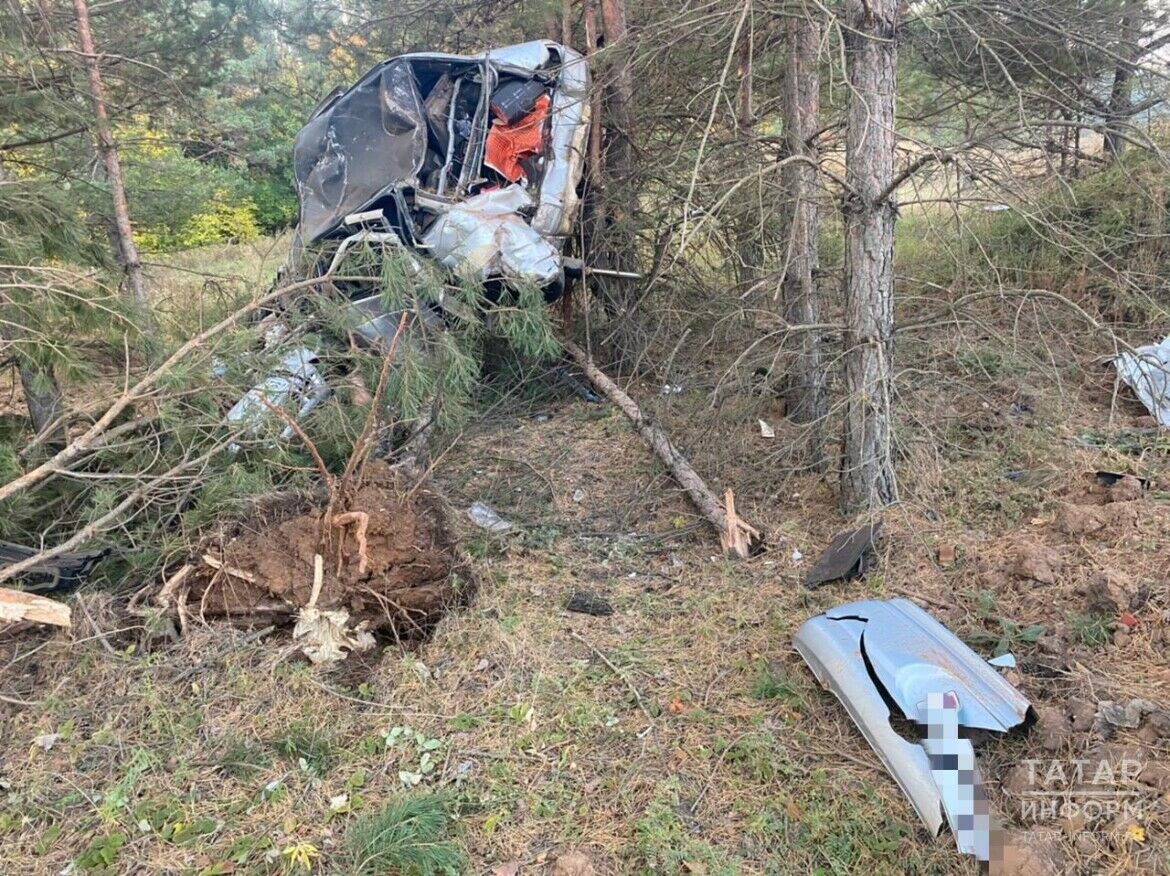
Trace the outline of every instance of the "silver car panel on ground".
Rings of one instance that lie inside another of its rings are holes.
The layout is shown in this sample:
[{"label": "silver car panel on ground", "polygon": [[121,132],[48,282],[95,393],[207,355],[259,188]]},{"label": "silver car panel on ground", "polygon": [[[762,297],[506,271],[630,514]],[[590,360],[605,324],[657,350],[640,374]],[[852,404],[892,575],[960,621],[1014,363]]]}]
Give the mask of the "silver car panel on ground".
[{"label": "silver car panel on ground", "polygon": [[[907,599],[864,601],[845,605],[808,620],[793,637],[795,646],[821,684],[836,695],[911,802],[927,829],[936,836],[948,818],[961,850],[987,860],[990,826],[969,740],[958,738],[958,727],[1004,733],[1031,720],[1029,702],[952,633]],[[908,741],[893,728],[888,702],[895,704],[905,718],[929,729],[923,741]],[[940,696],[945,698],[946,707],[930,704]],[[971,770],[954,767],[969,762]],[[955,731],[945,731],[951,722]]]}]

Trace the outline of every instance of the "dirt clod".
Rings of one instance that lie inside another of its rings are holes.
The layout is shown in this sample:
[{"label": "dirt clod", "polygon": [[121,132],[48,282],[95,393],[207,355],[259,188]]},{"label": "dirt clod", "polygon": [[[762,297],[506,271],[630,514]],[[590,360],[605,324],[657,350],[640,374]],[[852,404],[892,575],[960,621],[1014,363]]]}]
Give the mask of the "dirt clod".
[{"label": "dirt clod", "polygon": [[1010,570],[1016,577],[1036,581],[1043,584],[1054,584],[1064,564],[1063,559],[1058,552],[1045,546],[1029,542],[1025,542],[1017,546],[1011,560]]},{"label": "dirt clod", "polygon": [[558,856],[552,867],[551,876],[594,876],[596,871],[590,858],[581,852],[570,852]]},{"label": "dirt clod", "polygon": [[368,517],[361,542],[351,526],[331,527],[323,551],[321,509],[271,522],[253,523],[233,539],[207,552],[222,565],[201,567],[191,591],[190,609],[206,616],[223,616],[254,622],[290,615],[309,603],[314,581],[314,556],[321,550],[326,556],[322,585],[316,605],[321,610],[344,609],[354,625],[365,622],[371,630],[393,631],[399,637],[410,638],[428,631],[447,609],[467,596],[468,575],[461,575],[445,508],[437,495],[424,488],[412,491],[413,483],[392,467],[378,461],[368,466],[363,485],[354,494],[347,510]]},{"label": "dirt clod", "polygon": [[1034,831],[1010,834],[1005,843],[1003,861],[994,862],[990,872],[996,876],[1057,876],[1065,872],[1065,856],[1057,837]]},{"label": "dirt clod", "polygon": [[1071,725],[1065,715],[1053,708],[1040,708],[1038,717],[1037,728],[1042,748],[1048,751],[1057,751],[1064,747],[1071,737],[1072,733]]},{"label": "dirt clod", "polygon": [[1132,501],[1142,498],[1144,490],[1140,479],[1131,475],[1126,475],[1106,489],[1106,501],[1110,503]]}]

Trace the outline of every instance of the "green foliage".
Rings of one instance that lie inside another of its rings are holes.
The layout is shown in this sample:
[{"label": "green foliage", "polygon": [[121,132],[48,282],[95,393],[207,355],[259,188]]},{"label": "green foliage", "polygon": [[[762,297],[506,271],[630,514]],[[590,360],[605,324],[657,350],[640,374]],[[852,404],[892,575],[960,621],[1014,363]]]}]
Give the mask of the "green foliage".
[{"label": "green foliage", "polygon": [[451,820],[448,797],[436,794],[400,796],[379,810],[360,817],[348,826],[343,841],[344,872],[358,876],[379,876],[388,872],[404,876],[455,876],[466,871],[467,862],[462,848],[451,837]]},{"label": "green foliage", "polygon": [[304,771],[318,778],[322,778],[332,769],[336,762],[333,738],[317,724],[305,721],[293,724],[271,742],[273,750],[291,761]]},{"label": "green foliage", "polygon": [[682,874],[699,871],[714,876],[733,876],[740,872],[739,864],[724,852],[691,835],[678,815],[679,799],[676,779],[667,782],[657,796],[648,803],[642,816],[635,825],[638,853],[645,862],[647,873]]},{"label": "green foliage", "polygon": [[253,183],[249,189],[248,199],[251,203],[253,220],[263,234],[272,234],[293,226],[297,221],[299,207],[295,190],[289,182],[281,179],[265,178]]},{"label": "green foliage", "polygon": [[1112,640],[1112,629],[1113,619],[1105,615],[1099,614],[1081,614],[1077,613],[1069,615],[1070,633],[1073,642],[1092,648],[1101,648]]}]

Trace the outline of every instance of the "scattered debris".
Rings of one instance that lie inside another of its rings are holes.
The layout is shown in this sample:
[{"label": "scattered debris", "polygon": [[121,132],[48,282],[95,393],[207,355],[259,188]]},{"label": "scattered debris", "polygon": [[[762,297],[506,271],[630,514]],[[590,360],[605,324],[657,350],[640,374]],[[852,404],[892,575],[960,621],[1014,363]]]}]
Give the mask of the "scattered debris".
[{"label": "scattered debris", "polygon": [[719,534],[724,553],[731,553],[743,558],[747,557],[753,548],[762,542],[761,532],[738,517],[734,504],[734,495],[730,489],[726,491],[723,506],[687,460],[674,446],[660,426],[646,418],[633,399],[597,367],[587,353],[571,341],[563,340],[562,344],[595,387],[612,402],[620,408],[646,442],[664,463],[695,504]]},{"label": "scattered debris", "polygon": [[72,625],[70,607],[64,603],[31,593],[4,588],[0,588],[0,622],[8,622],[15,623],[24,621],[68,628]]},{"label": "scattered debris", "polygon": [[566,602],[566,609],[571,612],[581,613],[599,617],[612,615],[614,611],[613,607],[604,597],[589,591],[575,591]]},{"label": "scattered debris", "polygon": [[775,431],[773,427],[763,419],[758,419],[758,423],[761,436],[766,439],[771,439],[775,438]]},{"label": "scattered debris", "polygon": [[835,536],[826,550],[806,576],[804,583],[806,587],[815,588],[825,583],[837,580],[849,580],[863,576],[867,568],[869,552],[881,533],[881,522],[876,522],[854,530],[842,532]]},{"label": "scattered debris", "polygon": [[[19,576],[24,590],[43,593],[54,592],[61,593],[71,591],[84,582],[95,564],[107,554],[107,550],[83,553],[62,553],[31,566]],[[39,549],[31,548],[5,541],[0,541],[0,569],[29,559],[43,552]]]},{"label": "scattered debris", "polygon": [[[850,603],[806,621],[794,638],[796,648],[822,685],[837,696],[912,803],[927,828],[937,836],[946,816],[961,851],[988,861],[992,839],[991,815],[980,782],[970,741],[960,736],[960,727],[1003,733],[1035,719],[1028,701],[952,633],[907,599]],[[896,705],[906,719],[932,729],[925,740],[904,738],[891,726],[889,703]]]},{"label": "scattered debris", "polygon": [[1124,703],[1109,701],[1098,702],[1095,727],[1102,736],[1109,738],[1115,729],[1137,729],[1146,715],[1158,711],[1160,707],[1148,700],[1136,698]]},{"label": "scattered debris", "polygon": [[1113,361],[1122,381],[1130,387],[1149,412],[1164,427],[1170,427],[1170,336],[1157,344],[1140,346],[1132,352],[1123,352]]},{"label": "scattered debris", "polygon": [[1017,661],[1014,655],[1010,653],[1007,653],[991,658],[987,661],[989,665],[998,668],[1003,668],[1014,669],[1017,665]]},{"label": "scattered debris", "polygon": [[318,610],[317,605],[323,582],[323,557],[318,553],[314,558],[314,578],[313,589],[308,603],[299,610],[292,636],[295,641],[301,641],[302,652],[315,664],[325,664],[339,662],[347,657],[347,651],[368,651],[377,644],[363,622],[353,629],[348,626],[349,614],[344,608],[328,611]]},{"label": "scattered debris", "polygon": [[1126,473],[1099,470],[1095,472],[1095,478],[1098,483],[1104,487],[1111,488],[1128,481],[1136,481],[1141,491],[1149,491],[1152,487],[1153,483],[1150,478],[1145,478]]},{"label": "scattered debris", "polygon": [[513,522],[502,517],[486,504],[476,501],[467,510],[467,516],[477,526],[490,532],[500,534],[511,530],[516,526]]},{"label": "scattered debris", "polygon": [[63,736],[59,733],[55,732],[36,736],[33,740],[33,746],[37,747],[46,752],[50,751]]}]

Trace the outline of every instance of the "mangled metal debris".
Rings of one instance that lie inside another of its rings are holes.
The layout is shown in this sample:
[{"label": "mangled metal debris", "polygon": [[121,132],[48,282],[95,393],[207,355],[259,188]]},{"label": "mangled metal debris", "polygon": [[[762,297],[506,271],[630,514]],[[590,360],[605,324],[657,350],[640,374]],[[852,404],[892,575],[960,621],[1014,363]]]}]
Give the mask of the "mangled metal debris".
[{"label": "mangled metal debris", "polygon": [[[294,143],[294,168],[301,210],[286,273],[289,278],[342,277],[350,255],[402,260],[409,279],[421,274],[423,258],[458,276],[482,284],[486,297],[496,301],[506,283],[536,283],[550,302],[563,293],[566,273],[577,276],[586,269],[562,253],[575,225],[589,119],[589,71],[583,55],[551,41],[534,41],[469,56],[428,52],[398,56],[379,63],[350,88],[336,90],[316,108]],[[328,381],[315,365],[322,351],[305,348],[289,351],[276,372],[267,376],[233,407],[227,418],[246,437],[255,436],[275,405],[299,421],[331,393]],[[401,315],[386,309],[380,283],[340,279],[322,286],[347,298],[353,336],[385,353]],[[443,296],[416,317],[439,329],[445,323]],[[278,328],[265,332],[265,347],[272,348],[290,333]]]},{"label": "mangled metal debris", "polygon": [[857,529],[843,532],[835,536],[827,549],[807,575],[804,582],[805,586],[813,588],[835,580],[848,580],[863,576],[868,564],[869,551],[881,534],[881,522],[876,522]]},{"label": "mangled metal debris", "polygon": [[1132,352],[1123,352],[1114,361],[1120,379],[1131,388],[1146,408],[1162,427],[1170,427],[1170,336],[1157,344],[1138,347]]},{"label": "mangled metal debris", "polygon": [[[926,827],[936,836],[945,823],[949,823],[960,851],[988,861],[991,842],[991,817],[971,746],[963,731],[978,729],[1004,734],[1035,719],[1028,701],[952,633],[907,599],[850,603],[807,621],[795,635],[794,644],[821,684],[836,695],[911,802]],[[911,741],[893,729],[890,707],[895,705],[905,718],[926,731],[925,737]]]},{"label": "mangled metal debris", "polygon": [[470,268],[487,279],[530,279],[559,287],[562,273],[561,250],[574,225],[589,117],[589,75],[585,59],[576,51],[549,41],[536,41],[469,55],[410,53],[378,64],[349,89],[331,94],[315,111],[295,140],[294,163],[301,208],[295,248],[351,234],[345,218],[373,212],[386,221],[402,245],[437,259],[458,272]]}]

